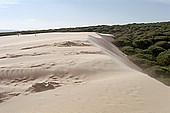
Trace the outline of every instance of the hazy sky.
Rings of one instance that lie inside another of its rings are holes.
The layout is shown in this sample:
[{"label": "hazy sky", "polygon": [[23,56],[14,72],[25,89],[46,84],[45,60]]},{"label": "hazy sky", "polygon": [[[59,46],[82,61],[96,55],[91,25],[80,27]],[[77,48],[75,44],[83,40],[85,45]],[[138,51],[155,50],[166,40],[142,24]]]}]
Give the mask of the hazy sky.
[{"label": "hazy sky", "polygon": [[170,21],[170,0],[0,0],[0,29],[20,30],[33,29],[57,28],[63,27],[82,26],[90,25],[107,24],[120,24],[138,22],[147,22],[166,21]]}]

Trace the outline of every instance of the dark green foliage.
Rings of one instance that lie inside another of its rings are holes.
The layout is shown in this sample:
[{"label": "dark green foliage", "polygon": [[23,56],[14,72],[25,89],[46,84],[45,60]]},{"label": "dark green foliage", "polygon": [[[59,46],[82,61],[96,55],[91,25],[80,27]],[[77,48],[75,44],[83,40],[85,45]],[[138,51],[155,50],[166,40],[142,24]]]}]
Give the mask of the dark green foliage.
[{"label": "dark green foliage", "polygon": [[150,51],[152,55],[156,57],[157,56],[162,52],[166,51],[165,50],[164,48],[157,46],[153,45],[149,47],[148,50],[149,51]]},{"label": "dark green foliage", "polygon": [[132,41],[127,37],[123,37],[116,39],[114,42],[115,45],[119,47],[126,46],[131,46],[132,45]]},{"label": "dark green foliage", "polygon": [[113,33],[115,36],[115,44],[117,44],[117,40],[118,40],[127,35],[127,34],[131,36],[130,38],[128,37],[126,38],[129,38],[125,40],[130,42],[128,43],[122,43],[118,45],[123,52],[129,55],[130,60],[145,70],[145,72],[146,72],[153,77],[155,77],[166,84],[170,85],[170,22],[161,23],[141,24],[133,24],[124,26],[123,25],[121,29],[122,31],[118,33]]},{"label": "dark green foliage", "polygon": [[153,42],[164,41],[170,41],[170,36],[166,36],[162,35],[164,36],[155,36],[153,40],[155,41]]},{"label": "dark green foliage", "polygon": [[159,65],[163,66],[167,66],[170,65],[170,50],[163,52],[158,55],[156,59],[159,64]]},{"label": "dark green foliage", "polygon": [[133,46],[141,49],[146,49],[150,46],[152,45],[152,41],[149,39],[141,39],[137,40],[134,40],[133,42]]},{"label": "dark green foliage", "polygon": [[155,43],[155,46],[158,46],[163,48],[167,50],[168,49],[170,49],[170,43],[169,43],[166,41],[157,41],[159,42]]},{"label": "dark green foliage", "polygon": [[138,48],[134,48],[136,54],[139,54],[143,53],[143,50]]},{"label": "dark green foliage", "polygon": [[130,46],[125,46],[120,49],[125,53],[125,54],[130,55],[134,54],[135,52],[134,48]]},{"label": "dark green foliage", "polygon": [[[153,56],[151,51],[147,49],[146,49],[142,51],[142,54],[151,54]],[[154,55],[154,57],[155,57],[155,56]]]},{"label": "dark green foliage", "polygon": [[139,58],[139,57],[134,55],[134,56],[129,57],[129,59],[140,67],[144,69],[148,68],[152,66],[157,65],[157,62],[153,61],[143,58]]},{"label": "dark green foliage", "polygon": [[164,32],[165,35],[170,36],[170,29]]},{"label": "dark green foliage", "polygon": [[152,67],[151,66],[150,71],[152,71],[152,75],[153,74],[157,77],[164,77],[165,78],[170,77],[170,69],[167,67],[157,65]]},{"label": "dark green foliage", "polygon": [[146,59],[151,61],[155,61],[155,57],[152,56],[154,55],[148,54],[136,54],[132,56],[136,58]]}]

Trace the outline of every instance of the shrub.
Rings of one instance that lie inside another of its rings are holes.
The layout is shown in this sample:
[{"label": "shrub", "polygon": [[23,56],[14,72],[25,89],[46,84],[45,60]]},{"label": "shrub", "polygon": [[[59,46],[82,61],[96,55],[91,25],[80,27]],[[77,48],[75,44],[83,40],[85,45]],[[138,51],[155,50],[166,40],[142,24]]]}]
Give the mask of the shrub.
[{"label": "shrub", "polygon": [[157,56],[162,52],[166,51],[165,50],[164,48],[158,46],[152,45],[154,46],[150,46],[148,49],[148,51],[150,51],[152,55],[156,57]]},{"label": "shrub", "polygon": [[120,49],[126,54],[129,55],[131,55],[135,53],[135,49],[134,51],[133,47],[129,46],[125,46]]},{"label": "shrub", "polygon": [[150,46],[152,45],[152,41],[149,39],[141,39],[137,40],[134,40],[133,42],[133,46],[141,49],[146,49]]},{"label": "shrub", "polygon": [[132,42],[126,37],[123,37],[116,39],[113,43],[119,47],[128,46],[132,45]]},{"label": "shrub", "polygon": [[165,49],[170,49],[170,43],[169,43],[166,41],[160,41],[156,43],[155,42],[155,46],[157,46],[161,47]]},{"label": "shrub", "polygon": [[138,48],[134,48],[136,54],[140,54],[144,51],[143,50]]},{"label": "shrub", "polygon": [[149,60],[141,58],[138,58],[134,56],[130,56],[132,57],[129,57],[129,59],[143,69],[145,69],[151,67],[155,65],[156,65],[158,64],[154,61]]},{"label": "shrub", "polygon": [[150,50],[146,49],[142,51],[142,54],[152,54],[152,52]]},{"label": "shrub", "polygon": [[155,65],[157,66],[154,66],[149,69],[150,70],[150,74],[151,73],[156,77],[170,77],[169,74],[170,76],[170,69],[167,67],[161,66]]},{"label": "shrub", "polygon": [[155,36],[154,39],[155,42],[162,41],[170,41],[170,37],[168,36]]},{"label": "shrub", "polygon": [[150,54],[135,54],[134,57],[137,58],[145,59],[153,61],[155,60],[155,57]]},{"label": "shrub", "polygon": [[166,32],[164,32],[165,35],[169,35],[170,37],[170,29]]},{"label": "shrub", "polygon": [[159,65],[166,66],[170,65],[170,51],[166,51],[161,53],[157,56],[157,58],[156,59],[159,64]]}]

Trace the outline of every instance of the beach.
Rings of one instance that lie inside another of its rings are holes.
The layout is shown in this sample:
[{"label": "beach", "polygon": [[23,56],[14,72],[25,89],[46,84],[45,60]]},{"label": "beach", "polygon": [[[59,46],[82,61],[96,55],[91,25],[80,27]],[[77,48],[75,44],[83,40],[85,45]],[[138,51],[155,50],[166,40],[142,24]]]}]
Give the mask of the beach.
[{"label": "beach", "polygon": [[120,51],[116,46],[112,44],[112,40],[114,40],[114,36],[107,34],[101,34],[93,32],[89,33],[89,32],[70,32],[66,33],[44,33],[38,34],[6,36],[0,37],[0,52],[1,50],[0,59],[0,113],[170,113],[170,88],[156,80],[143,73],[141,69],[130,61],[125,54]]}]

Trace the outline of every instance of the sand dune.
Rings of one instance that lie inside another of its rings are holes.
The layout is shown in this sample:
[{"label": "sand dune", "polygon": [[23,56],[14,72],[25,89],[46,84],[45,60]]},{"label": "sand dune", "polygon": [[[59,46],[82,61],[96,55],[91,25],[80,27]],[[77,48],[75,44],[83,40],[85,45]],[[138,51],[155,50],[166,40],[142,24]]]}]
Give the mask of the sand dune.
[{"label": "sand dune", "polygon": [[128,60],[126,55],[123,53],[115,46],[111,42],[113,39],[111,35],[92,33],[47,33],[43,34],[12,36],[0,37],[0,52],[1,50],[0,59],[0,113],[170,113],[170,88],[142,73],[140,68]]}]

